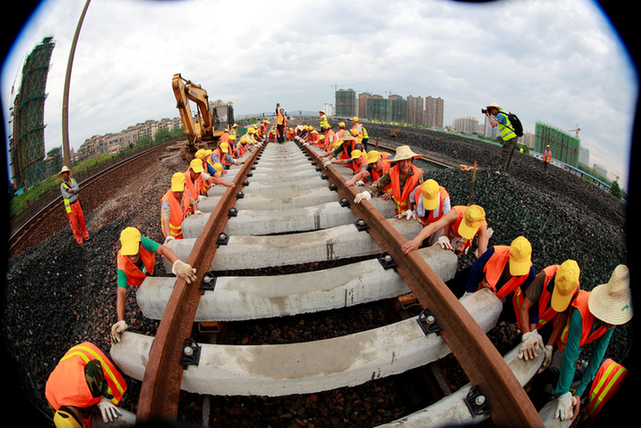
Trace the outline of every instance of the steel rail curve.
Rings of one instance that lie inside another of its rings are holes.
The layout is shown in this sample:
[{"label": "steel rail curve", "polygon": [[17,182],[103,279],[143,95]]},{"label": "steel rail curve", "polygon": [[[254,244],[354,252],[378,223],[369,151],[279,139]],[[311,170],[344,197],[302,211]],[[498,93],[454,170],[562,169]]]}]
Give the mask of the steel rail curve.
[{"label": "steel rail curve", "polygon": [[209,218],[202,232],[197,239],[186,262],[196,269],[196,281],[188,285],[184,279],[177,278],[176,284],[159,325],[149,356],[138,401],[137,421],[168,420],[175,420],[177,416],[179,395],[183,369],[180,363],[184,340],[189,338],[199,301],[202,293],[199,286],[205,273],[208,272],[218,246],[216,240],[223,231],[227,222],[229,210],[234,206],[238,193],[242,188],[249,173],[265,146],[261,146],[246,160],[233,181],[235,187],[227,189]]},{"label": "steel rail curve", "polygon": [[[357,217],[365,221],[367,225],[367,230],[384,251],[391,255],[397,265],[396,269],[425,309],[429,309],[443,329],[440,333],[473,385],[478,385],[492,407],[490,417],[498,426],[544,426],[541,418],[522,387],[500,354],[472,317],[436,273],[415,250],[405,255],[400,247],[406,240],[374,207],[369,201],[363,200],[358,204],[352,202],[357,193],[354,187],[345,186],[345,180],[333,167],[329,166],[323,169],[330,182],[335,185],[339,194],[350,202],[350,206]],[[302,145],[307,154],[322,168],[323,162],[309,146]]]},{"label": "steel rail curve", "polygon": [[[28,237],[37,226],[46,220],[49,215],[50,215],[63,204],[61,194],[40,210],[23,224],[9,237],[8,244],[9,246],[8,251],[9,259],[14,254],[14,250]],[[173,144],[179,140],[172,140],[168,142],[163,143],[143,151],[132,156],[108,167],[79,183],[80,186],[85,187],[102,179],[109,174],[114,172],[145,156],[164,149]]]}]

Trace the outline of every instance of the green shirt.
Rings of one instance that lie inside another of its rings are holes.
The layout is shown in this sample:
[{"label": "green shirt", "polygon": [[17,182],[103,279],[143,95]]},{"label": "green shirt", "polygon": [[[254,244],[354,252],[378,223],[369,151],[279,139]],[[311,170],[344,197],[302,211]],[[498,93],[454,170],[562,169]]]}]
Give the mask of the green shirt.
[{"label": "green shirt", "polygon": [[[156,254],[158,250],[160,244],[148,238],[143,236],[141,239],[142,246],[148,251]],[[128,287],[127,282],[127,276],[123,270],[118,269],[117,274],[117,284],[118,286],[126,289]],[[140,266],[136,266],[142,271],[145,271],[145,267],[141,260]]]}]

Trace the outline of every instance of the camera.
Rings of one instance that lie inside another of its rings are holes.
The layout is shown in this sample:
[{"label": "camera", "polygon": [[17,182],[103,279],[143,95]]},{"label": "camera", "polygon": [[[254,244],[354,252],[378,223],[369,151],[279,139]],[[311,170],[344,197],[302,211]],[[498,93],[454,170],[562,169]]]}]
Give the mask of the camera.
[{"label": "camera", "polygon": [[487,109],[481,109],[482,114],[485,114],[489,111]]}]

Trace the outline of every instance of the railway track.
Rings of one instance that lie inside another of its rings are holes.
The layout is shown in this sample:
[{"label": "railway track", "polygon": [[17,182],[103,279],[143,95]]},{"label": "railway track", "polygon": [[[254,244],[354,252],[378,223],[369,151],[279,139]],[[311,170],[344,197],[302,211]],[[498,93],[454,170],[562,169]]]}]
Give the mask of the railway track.
[{"label": "railway track", "polygon": [[[403,255],[399,245],[417,233],[418,223],[394,219],[392,207],[377,198],[354,205],[355,190],[343,184],[350,171],[340,167],[323,168],[316,148],[298,143],[266,144],[246,157],[242,166],[228,173],[236,186],[229,189],[214,188],[199,207],[204,213],[184,220],[185,238],[169,244],[179,257],[197,269],[197,285],[173,278],[147,278],[136,295],[144,316],[161,320],[155,338],[125,331],[121,343],[112,345],[111,355],[127,375],[142,381],[136,418],[141,422],[158,418],[176,419],[181,390],[206,396],[235,395],[275,396],[311,393],[359,384],[425,366],[453,353],[471,383],[433,405],[394,423],[398,425],[419,421],[477,422],[489,418],[498,425],[542,426],[542,422],[522,387],[535,373],[541,361],[522,362],[512,353],[502,357],[485,334],[496,322],[502,304],[491,293],[479,292],[457,301],[444,282],[456,272],[456,257],[450,252],[431,247]],[[364,303],[394,298],[411,290],[424,310],[390,325],[328,339],[278,345],[233,345],[195,342],[196,327],[224,328],[224,323],[240,320],[273,318],[354,307]],[[301,273],[248,276],[226,276],[220,273],[248,269],[264,270],[281,265],[307,266],[314,263],[322,268]],[[335,267],[324,263],[348,259],[349,264]]]},{"label": "railway track", "polygon": [[[42,225],[47,224],[51,217],[62,210],[63,205],[62,196],[58,196],[13,232],[9,238],[8,245],[8,252],[9,258],[13,257],[27,240],[40,229],[42,229]],[[113,174],[123,170],[129,167],[142,158],[160,153],[166,150],[170,146],[174,145],[179,140],[172,140],[140,152],[128,158],[107,167],[98,173],[79,183],[80,187],[84,189],[94,184],[100,183]]]}]

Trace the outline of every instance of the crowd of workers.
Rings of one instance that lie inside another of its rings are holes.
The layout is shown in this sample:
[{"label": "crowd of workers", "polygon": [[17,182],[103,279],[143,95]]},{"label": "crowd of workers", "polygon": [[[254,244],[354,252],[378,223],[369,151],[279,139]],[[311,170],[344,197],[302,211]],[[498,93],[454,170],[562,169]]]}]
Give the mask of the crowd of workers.
[{"label": "crowd of workers", "polygon": [[[139,286],[145,278],[154,274],[155,256],[160,255],[172,262],[172,273],[190,283],[196,279],[196,270],[179,259],[167,245],[171,240],[183,238],[182,223],[187,216],[199,212],[198,203],[206,198],[211,185],[235,186],[223,178],[230,167],[241,163],[240,158],[258,145],[295,140],[318,148],[325,167],[339,165],[352,169],[352,176],[345,184],[365,188],[355,196],[356,204],[377,197],[395,202],[397,218],[419,222],[423,227],[416,237],[403,243],[402,249],[405,254],[425,246],[437,245],[458,255],[468,252],[476,239],[476,261],[469,267],[460,271],[447,284],[458,298],[485,288],[489,289],[505,303],[502,317],[516,323],[521,333],[518,358],[528,360],[545,353],[539,376],[553,385],[558,401],[555,416],[563,420],[575,418],[581,408],[581,398],[588,387],[587,410],[594,418],[626,377],[627,369],[617,362],[603,359],[615,326],[627,323],[632,318],[632,309],[628,268],[622,264],[615,268],[609,281],[588,291],[580,288],[580,267],[572,258],[544,268],[537,273],[532,261],[532,246],[526,237],[520,235],[508,245],[488,245],[493,232],[480,205],[453,205],[447,190],[433,179],[428,179],[412,160],[421,157],[408,146],[398,146],[395,154],[369,149],[367,131],[355,116],[350,129],[342,121],[335,132],[324,111],[319,111],[320,131],[309,125],[289,127],[283,109],[276,105],[277,124],[270,130],[268,119],[249,127],[244,135],[238,137],[236,125],[225,131],[216,150],[199,149],[185,171],[177,172],[171,177],[171,185],[161,200],[161,228],[165,241],[161,244],[143,236],[135,227],[126,227],[120,234],[120,249],[117,255],[117,321],[111,328],[112,342],[117,343],[128,326],[125,320],[125,297],[128,286]],[[58,427],[90,426],[91,408],[98,410],[106,423],[120,417],[116,405],[126,390],[125,382],[115,366],[103,352],[90,342],[72,347],[52,372],[46,386],[46,397],[54,412],[54,421]],[[65,167],[61,172],[61,189],[76,241],[80,243],[88,236],[78,198],[78,184],[70,177],[71,171]],[[589,363],[577,377],[576,363],[582,348],[589,343],[594,343]],[[505,128],[510,126],[499,114],[500,108],[493,104],[488,107],[504,138],[515,139]],[[510,141],[510,147],[502,153],[501,171],[507,172],[516,141]],[[560,366],[552,365],[554,348],[560,356]]]}]

